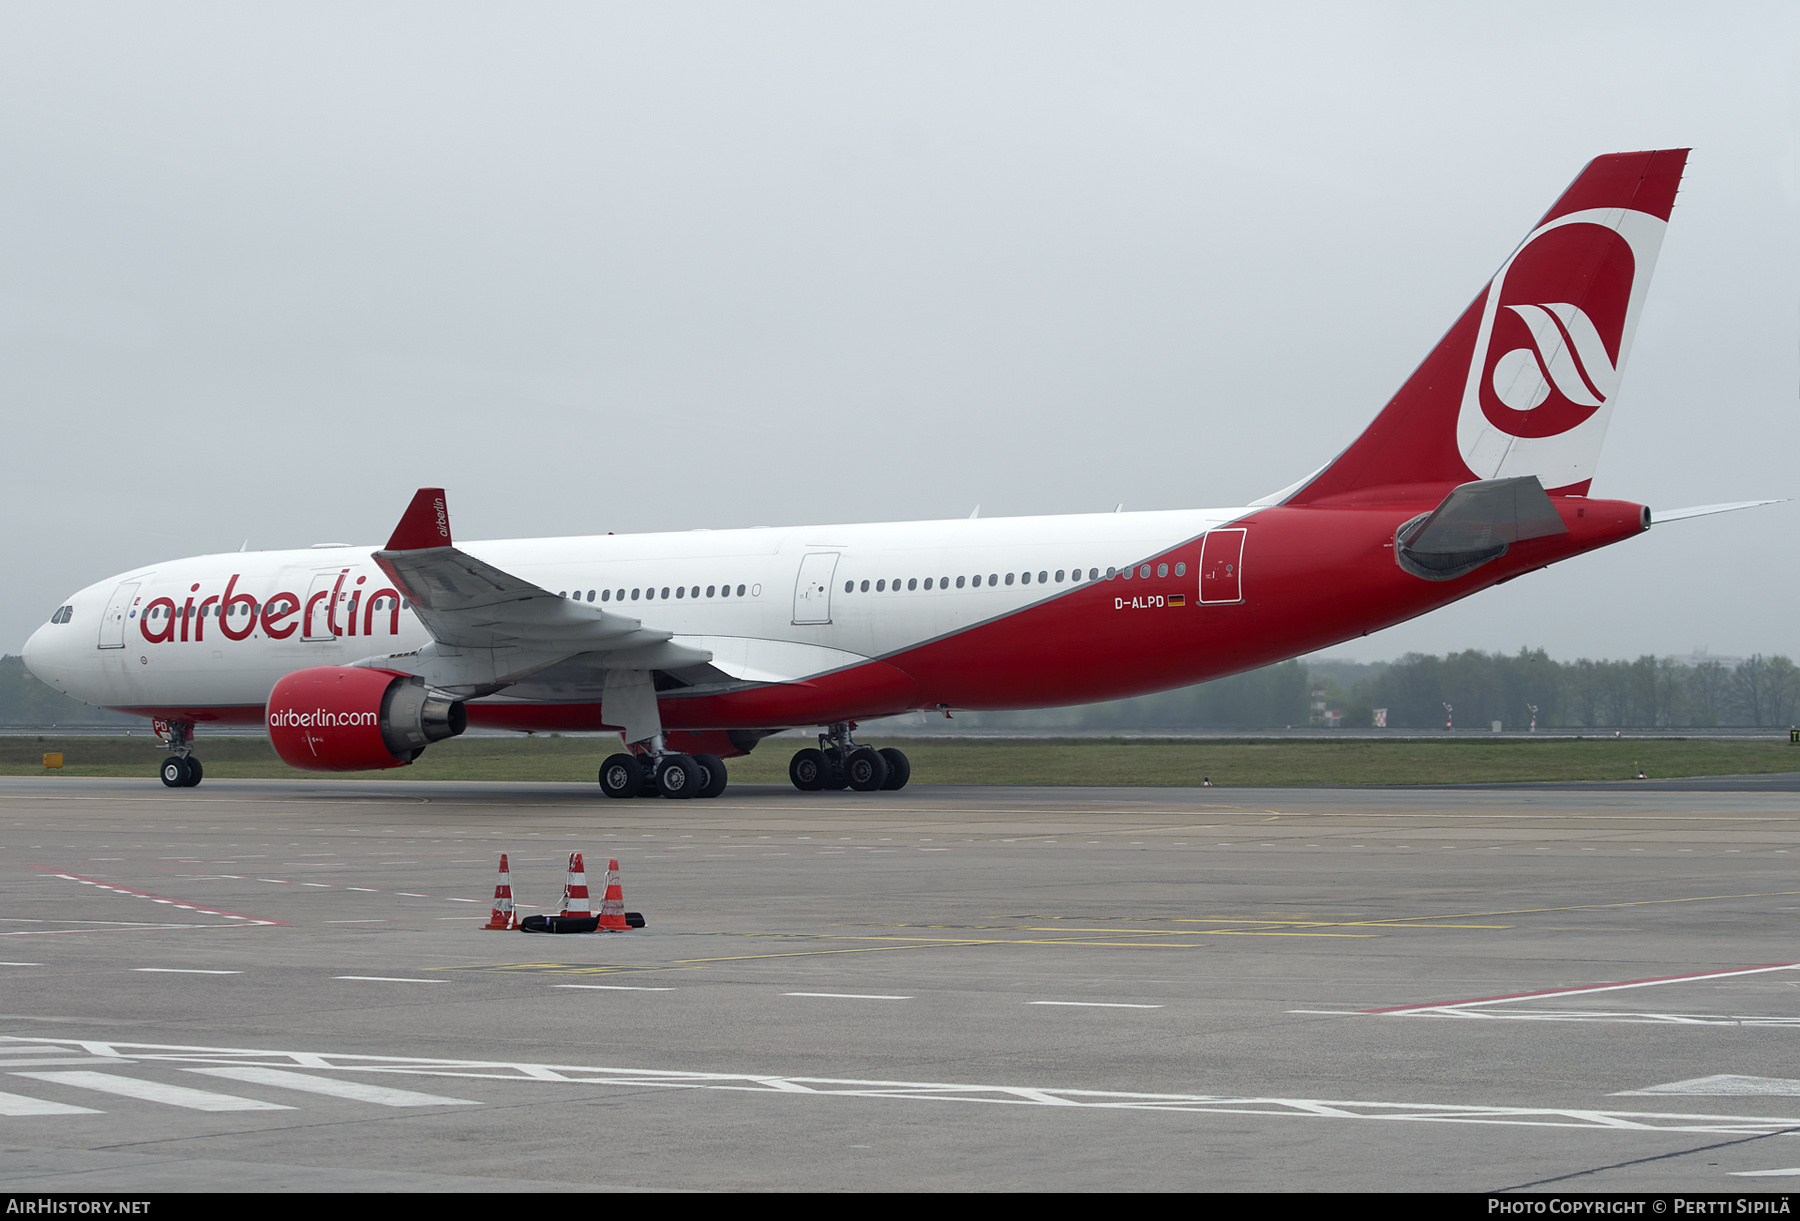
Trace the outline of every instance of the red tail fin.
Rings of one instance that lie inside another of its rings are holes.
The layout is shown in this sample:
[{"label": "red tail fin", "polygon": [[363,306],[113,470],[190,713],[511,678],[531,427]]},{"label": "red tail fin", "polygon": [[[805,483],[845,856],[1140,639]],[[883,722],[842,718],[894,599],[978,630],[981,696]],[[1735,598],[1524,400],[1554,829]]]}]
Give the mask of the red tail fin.
[{"label": "red tail fin", "polygon": [[1608,155],[1593,160],[1549,210],[1365,432],[1286,503],[1383,500],[1476,480],[1535,475],[1551,493],[1586,495],[1688,152],[1677,149]]}]

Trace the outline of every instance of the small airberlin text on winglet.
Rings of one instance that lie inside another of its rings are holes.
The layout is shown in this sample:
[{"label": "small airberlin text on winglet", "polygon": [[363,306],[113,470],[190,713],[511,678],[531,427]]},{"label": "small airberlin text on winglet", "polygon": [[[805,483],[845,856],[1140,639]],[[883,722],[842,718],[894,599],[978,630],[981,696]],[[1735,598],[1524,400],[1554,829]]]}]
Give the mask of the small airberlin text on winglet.
[{"label": "small airberlin text on winglet", "polygon": [[385,548],[389,551],[401,551],[452,546],[452,539],[448,520],[445,490],[441,488],[421,488],[415,494]]}]

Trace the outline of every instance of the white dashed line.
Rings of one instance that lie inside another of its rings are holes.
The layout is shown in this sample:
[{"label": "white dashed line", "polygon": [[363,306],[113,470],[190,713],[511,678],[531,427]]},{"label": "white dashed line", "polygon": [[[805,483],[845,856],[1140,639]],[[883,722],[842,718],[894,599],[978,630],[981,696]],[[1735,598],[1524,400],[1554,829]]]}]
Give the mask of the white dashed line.
[{"label": "white dashed line", "polygon": [[374,982],[409,982],[433,984],[441,984],[448,981],[433,979],[424,979],[408,977],[375,977],[353,976],[338,976],[333,978],[339,980]]},{"label": "white dashed line", "polygon": [[1033,1005],[1075,1007],[1095,1007],[1141,1009],[1158,1009],[1164,1007],[1159,1004],[1146,1004],[1041,1000],[1026,1003]]},{"label": "white dashed line", "polygon": [[914,998],[909,996],[874,994],[851,994],[808,992],[789,992],[781,995],[792,997],[805,997],[843,999],[867,999],[897,1001],[909,1000]]},{"label": "white dashed line", "polygon": [[612,985],[576,984],[560,984],[551,986],[559,988],[595,990],[616,990],[662,992],[676,990],[666,986],[661,987],[643,986]]},{"label": "white dashed line", "polygon": [[172,973],[218,975],[232,975],[244,973],[238,970],[162,968],[154,967],[133,968],[135,972],[150,973]]}]

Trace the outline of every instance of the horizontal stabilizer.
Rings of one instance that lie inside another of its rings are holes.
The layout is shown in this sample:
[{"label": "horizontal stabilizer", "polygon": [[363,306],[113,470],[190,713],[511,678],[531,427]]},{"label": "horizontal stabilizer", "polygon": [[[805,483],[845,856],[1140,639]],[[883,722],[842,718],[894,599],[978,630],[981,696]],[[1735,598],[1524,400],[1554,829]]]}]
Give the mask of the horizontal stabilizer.
[{"label": "horizontal stabilizer", "polygon": [[1652,518],[1653,523],[1661,523],[1722,513],[1786,502],[1784,498],[1696,506],[1666,511],[1653,511]]},{"label": "horizontal stabilizer", "polygon": [[1433,512],[1403,525],[1397,535],[1399,557],[1404,568],[1425,579],[1445,580],[1460,576],[1505,553],[1510,543],[1567,533],[1567,528],[1538,479],[1534,475],[1470,482],[1455,488]]}]

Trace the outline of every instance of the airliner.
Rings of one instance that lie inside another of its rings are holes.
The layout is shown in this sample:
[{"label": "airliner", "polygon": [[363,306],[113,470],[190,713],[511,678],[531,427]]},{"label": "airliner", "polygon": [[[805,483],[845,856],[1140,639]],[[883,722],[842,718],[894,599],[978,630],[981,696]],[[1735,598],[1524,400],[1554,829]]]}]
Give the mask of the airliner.
[{"label": "airliner", "polygon": [[[288,765],[327,772],[400,767],[470,726],[511,731],[618,732],[623,748],[600,763],[599,788],[608,797],[714,798],[726,789],[725,763],[779,730],[818,729],[818,745],[794,753],[788,771],[796,789],[896,790],[911,777],[906,755],[857,741],[858,722],[908,712],[1031,708],[1110,700],[1196,683],[1294,657],[1407,620],[1487,588],[1650,529],[1647,506],[1587,494],[1688,151],[1677,149],[1600,156],[1584,168],[1365,431],[1320,470],[1247,507],[455,542],[443,488],[418,489],[386,544],[211,555],[135,567],[72,594],[28,640],[24,662],[45,683],[87,703],[152,718],[169,749],[160,776],[172,788],[201,782],[194,735],[203,726],[261,725]],[[1681,509],[1660,521],[1769,502]]]}]

